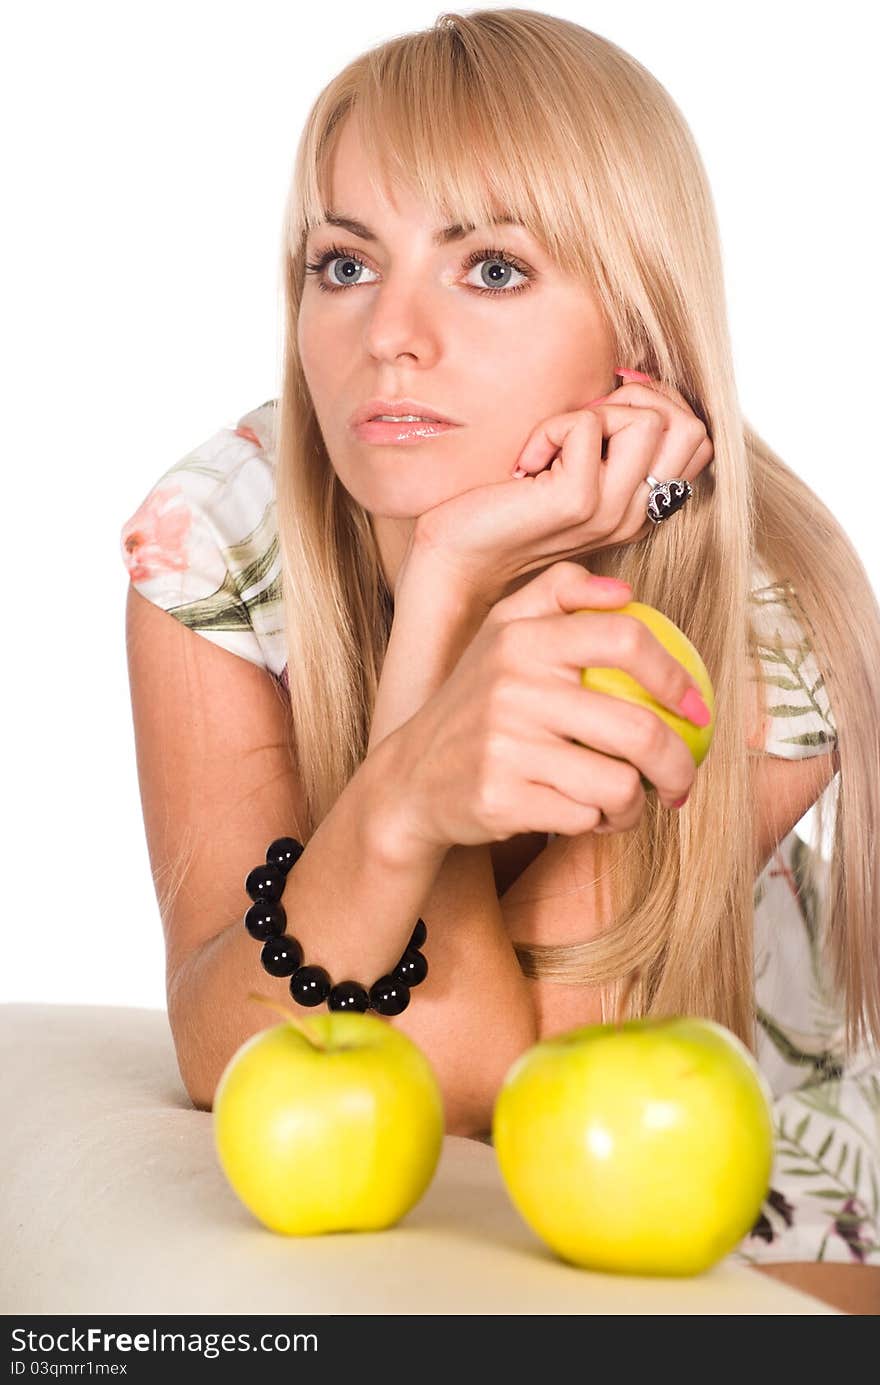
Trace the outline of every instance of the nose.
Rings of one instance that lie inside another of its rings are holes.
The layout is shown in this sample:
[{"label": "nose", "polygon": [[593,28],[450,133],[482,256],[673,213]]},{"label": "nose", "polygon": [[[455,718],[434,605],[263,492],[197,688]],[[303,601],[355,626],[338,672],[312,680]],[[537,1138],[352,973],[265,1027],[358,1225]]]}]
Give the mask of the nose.
[{"label": "nose", "polygon": [[406,355],[425,365],[436,359],[438,351],[438,330],[437,313],[426,300],[424,285],[419,292],[416,288],[399,283],[393,284],[389,281],[378,287],[371,301],[365,331],[365,346],[368,353],[378,360],[396,361],[401,355]]}]

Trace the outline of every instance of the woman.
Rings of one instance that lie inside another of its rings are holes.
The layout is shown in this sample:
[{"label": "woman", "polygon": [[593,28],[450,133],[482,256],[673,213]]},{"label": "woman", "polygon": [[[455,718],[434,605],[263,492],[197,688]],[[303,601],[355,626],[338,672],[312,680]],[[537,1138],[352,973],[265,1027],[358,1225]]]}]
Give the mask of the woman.
[{"label": "woman", "polygon": [[[429,1053],[442,1083],[450,1132],[486,1137],[496,1088],[513,1058],[538,1037],[613,1014],[700,1013],[724,1023],[755,1050],[774,1087],[780,1156],[762,1218],[739,1252],[747,1261],[879,1263],[876,1123],[880,1013],[878,731],[873,709],[880,673],[880,612],[861,563],[833,515],[745,422],[737,405],[713,204],[696,147],[677,108],[653,76],[613,44],[567,21],[520,9],[442,16],[433,29],[395,39],[349,64],[314,102],[298,151],[284,234],[286,337],[281,393],[167,471],[122,532],[131,579],[129,654],[145,821],[167,938],[169,1013],[182,1074],[193,1099],[207,1109],[225,1061],[266,1020],[245,997],[267,974],[240,917],[243,873],[285,834],[307,845],[285,885],[284,908],[305,958],[268,941],[276,974],[358,978],[364,987],[391,971],[422,915],[429,972],[405,1009],[384,1011]],[[683,740],[653,713],[581,688],[580,666],[610,664],[626,669],[670,709],[700,721],[687,674],[622,608],[631,596],[663,610],[699,648],[717,695],[714,745],[697,773]],[[832,785],[837,789],[831,873],[793,830]],[[450,425],[365,422],[388,412],[446,417]]]}]

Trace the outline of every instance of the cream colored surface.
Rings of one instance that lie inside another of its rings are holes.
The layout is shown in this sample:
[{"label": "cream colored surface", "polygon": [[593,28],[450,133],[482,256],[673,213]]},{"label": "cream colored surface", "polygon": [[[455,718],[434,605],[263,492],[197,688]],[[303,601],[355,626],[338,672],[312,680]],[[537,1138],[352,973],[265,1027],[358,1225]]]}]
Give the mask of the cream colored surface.
[{"label": "cream colored surface", "polygon": [[5,1116],[0,1137],[3,1177],[0,1198],[0,1312],[7,1314],[165,1313],[324,1314],[834,1314],[837,1310],[744,1267],[725,1261],[708,1274],[688,1281],[626,1278],[583,1272],[556,1259],[532,1234],[509,1202],[490,1145],[448,1136],[434,1181],[425,1196],[398,1226],[381,1233],[285,1239],[265,1230],[237,1200],[225,1180],[213,1150],[211,1114],[193,1109],[180,1080],[165,1011],[105,1007],[9,1004],[0,1006],[0,1093]]}]

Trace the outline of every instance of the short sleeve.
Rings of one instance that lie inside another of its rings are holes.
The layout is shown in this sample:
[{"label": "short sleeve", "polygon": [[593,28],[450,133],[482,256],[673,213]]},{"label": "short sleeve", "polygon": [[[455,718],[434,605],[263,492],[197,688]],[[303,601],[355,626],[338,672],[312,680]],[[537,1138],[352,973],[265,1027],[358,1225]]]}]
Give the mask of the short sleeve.
[{"label": "short sleeve", "polygon": [[756,565],[750,598],[750,612],[755,638],[754,651],[766,702],[763,730],[763,752],[780,758],[799,759],[829,752],[837,745],[837,731],[822,674],[818,667],[794,587],[791,583],[778,581],[761,566]]},{"label": "short sleeve", "polygon": [[286,661],[275,500],[274,401],[270,401],[232,424],[224,426],[165,471],[122,527],[119,544],[130,582],[142,595],[215,644],[281,677]]}]

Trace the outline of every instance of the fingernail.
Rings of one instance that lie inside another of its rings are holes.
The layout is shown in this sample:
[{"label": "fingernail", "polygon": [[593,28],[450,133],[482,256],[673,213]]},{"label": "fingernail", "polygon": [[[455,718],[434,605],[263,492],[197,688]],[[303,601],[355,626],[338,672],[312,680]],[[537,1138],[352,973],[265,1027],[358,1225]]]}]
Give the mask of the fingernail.
[{"label": "fingernail", "polygon": [[615,367],[615,374],[621,375],[628,378],[641,381],[648,383],[652,383],[651,377],[641,372],[621,367]]},{"label": "fingernail", "polygon": [[621,580],[611,578],[602,576],[594,576],[592,580],[596,584],[602,588],[614,593],[627,591],[631,590],[630,584]]},{"label": "fingernail", "polygon": [[696,688],[689,688],[678,707],[679,712],[696,725],[703,727],[708,725],[711,721],[711,713]]},{"label": "fingernail", "polygon": [[687,800],[690,790],[681,799],[673,803],[671,806],[676,809],[680,809],[684,805]]},{"label": "fingernail", "polygon": [[527,475],[526,471],[522,467],[517,466],[512,472],[512,476],[517,477],[523,477]]}]

